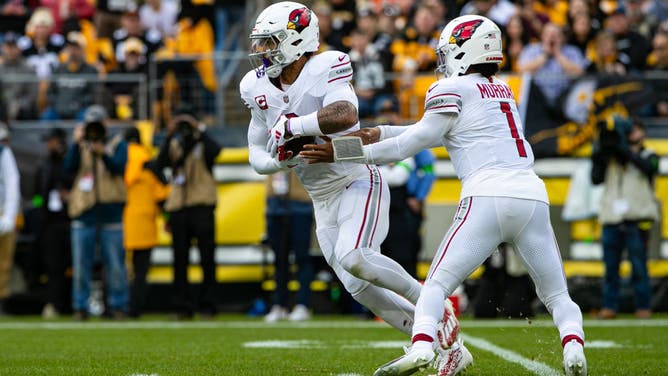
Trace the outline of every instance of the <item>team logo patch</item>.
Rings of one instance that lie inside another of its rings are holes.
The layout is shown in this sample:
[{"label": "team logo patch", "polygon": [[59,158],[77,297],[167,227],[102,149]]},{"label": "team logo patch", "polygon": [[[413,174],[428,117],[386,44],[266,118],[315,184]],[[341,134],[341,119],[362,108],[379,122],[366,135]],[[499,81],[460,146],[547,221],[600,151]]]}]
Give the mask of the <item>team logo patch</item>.
[{"label": "team logo patch", "polygon": [[257,96],[254,98],[256,103],[261,110],[265,110],[268,109],[268,105],[267,100],[265,95],[259,95],[261,96]]},{"label": "team logo patch", "polygon": [[454,28],[449,40],[449,44],[457,44],[460,48],[463,43],[470,39],[477,28],[482,24],[483,20],[478,19],[465,22],[458,25]]},{"label": "team logo patch", "polygon": [[289,29],[296,30],[299,34],[303,30],[310,24],[311,18],[311,14],[309,9],[305,7],[293,10],[289,15],[289,19],[287,24],[287,28]]}]

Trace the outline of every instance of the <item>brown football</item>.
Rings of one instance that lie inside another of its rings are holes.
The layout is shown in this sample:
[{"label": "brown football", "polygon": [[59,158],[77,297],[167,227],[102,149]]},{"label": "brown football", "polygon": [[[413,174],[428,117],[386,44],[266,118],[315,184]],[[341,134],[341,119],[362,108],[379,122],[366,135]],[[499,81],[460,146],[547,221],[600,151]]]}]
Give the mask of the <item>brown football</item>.
[{"label": "brown football", "polygon": [[302,137],[294,138],[287,141],[284,145],[285,151],[292,151],[295,157],[299,152],[303,150],[304,145],[311,144],[315,143],[315,136],[304,136]]}]

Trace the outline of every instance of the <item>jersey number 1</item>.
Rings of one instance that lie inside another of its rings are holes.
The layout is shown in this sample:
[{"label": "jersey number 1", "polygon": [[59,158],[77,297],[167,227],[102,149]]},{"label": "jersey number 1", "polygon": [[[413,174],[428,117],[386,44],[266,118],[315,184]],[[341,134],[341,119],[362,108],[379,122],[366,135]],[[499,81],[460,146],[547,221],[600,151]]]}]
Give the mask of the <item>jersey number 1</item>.
[{"label": "jersey number 1", "polygon": [[512,113],[510,105],[508,102],[500,102],[501,112],[505,113],[511,133],[511,136],[515,139],[518,152],[520,157],[528,157],[524,146],[523,140],[519,136],[516,124]]}]

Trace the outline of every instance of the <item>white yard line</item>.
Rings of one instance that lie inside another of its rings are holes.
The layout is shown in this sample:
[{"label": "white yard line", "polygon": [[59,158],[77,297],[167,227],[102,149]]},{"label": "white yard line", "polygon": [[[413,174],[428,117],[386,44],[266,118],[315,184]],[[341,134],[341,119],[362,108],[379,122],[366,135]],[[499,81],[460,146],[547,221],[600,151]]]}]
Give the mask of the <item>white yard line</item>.
[{"label": "white yard line", "polygon": [[481,350],[489,352],[509,362],[518,364],[528,370],[537,375],[544,376],[555,376],[563,374],[543,363],[528,359],[514,352],[495,345],[483,339],[467,335],[462,334],[466,344],[471,345]]},{"label": "white yard line", "polygon": [[[283,322],[269,324],[259,320],[257,321],[203,321],[181,322],[159,321],[135,321],[113,322],[102,321],[80,322],[59,322],[37,321],[30,322],[20,321],[0,321],[0,330],[31,330],[35,329],[58,330],[88,329],[205,329],[228,328],[232,329],[241,328],[267,329],[276,328],[321,329],[361,329],[390,327],[385,323],[373,321],[321,321],[317,320],[301,323]],[[516,320],[466,320],[461,322],[461,326],[464,332],[469,328],[513,328],[554,327],[553,321],[548,320],[534,320],[530,321]],[[585,329],[589,327],[668,327],[668,319],[637,320],[631,319],[601,321],[597,320],[585,320],[584,325]]]}]

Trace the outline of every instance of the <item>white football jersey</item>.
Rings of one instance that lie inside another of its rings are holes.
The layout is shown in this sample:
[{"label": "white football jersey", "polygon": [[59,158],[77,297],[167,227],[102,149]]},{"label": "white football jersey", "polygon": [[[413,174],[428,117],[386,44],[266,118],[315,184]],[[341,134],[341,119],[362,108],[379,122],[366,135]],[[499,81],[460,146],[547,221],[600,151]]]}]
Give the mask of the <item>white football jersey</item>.
[{"label": "white football jersey", "polygon": [[462,185],[461,197],[476,196],[501,196],[532,199],[549,202],[543,181],[533,171],[534,158],[530,144],[524,138],[523,127],[511,89],[505,82],[496,78],[488,79],[478,73],[438,80],[428,89],[425,102],[425,113],[458,113],[457,120],[444,136],[443,143],[449,154]]},{"label": "white football jersey", "polygon": [[[336,51],[327,51],[310,57],[295,82],[284,91],[272,84],[266,75],[258,76],[255,70],[248,72],[240,82],[240,94],[247,107],[251,108],[252,120],[250,126],[264,127],[263,132],[267,134],[264,143],[269,139],[267,131],[272,128],[281,115],[290,117],[307,115],[319,110],[328,104],[324,102],[327,94],[340,89],[342,84],[350,88],[353,72],[349,56],[344,53]],[[362,165],[351,163],[324,163],[309,165],[300,162],[293,170],[313,199],[324,199],[344,188],[357,178],[369,174],[368,169]],[[334,137],[361,129],[359,123],[344,131],[327,136]],[[357,108],[356,98],[353,91],[354,104]],[[316,142],[320,143],[325,142],[316,137]]]}]

